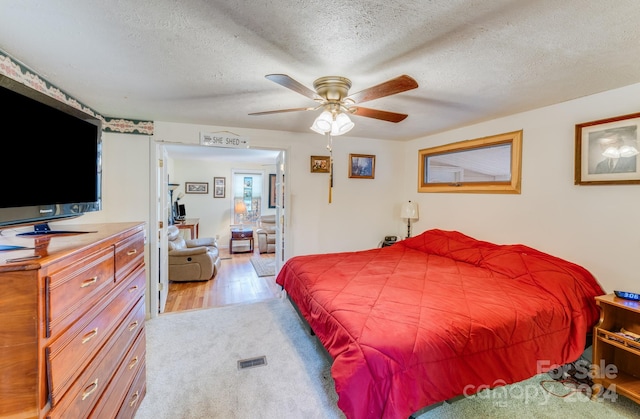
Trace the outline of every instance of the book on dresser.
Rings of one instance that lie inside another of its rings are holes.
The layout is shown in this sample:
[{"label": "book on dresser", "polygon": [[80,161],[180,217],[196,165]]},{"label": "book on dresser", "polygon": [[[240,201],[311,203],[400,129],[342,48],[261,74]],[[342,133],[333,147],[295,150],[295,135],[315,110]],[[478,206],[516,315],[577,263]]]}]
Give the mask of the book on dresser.
[{"label": "book on dresser", "polygon": [[[21,250],[0,252],[0,406],[0,418],[133,418],[146,392],[146,372],[145,301],[146,277],[144,257],[146,239],[144,222],[64,226],[72,233],[52,236],[0,237],[0,245],[26,247]],[[73,231],[92,231],[73,235]]]}]

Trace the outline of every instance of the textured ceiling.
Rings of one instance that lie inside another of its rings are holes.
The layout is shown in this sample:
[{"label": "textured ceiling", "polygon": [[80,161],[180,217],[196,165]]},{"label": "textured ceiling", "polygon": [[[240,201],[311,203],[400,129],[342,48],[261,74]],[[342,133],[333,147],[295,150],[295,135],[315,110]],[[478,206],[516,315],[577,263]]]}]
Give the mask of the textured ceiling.
[{"label": "textured ceiling", "polygon": [[[332,75],[346,76],[353,81],[352,93],[405,73],[416,79],[420,88],[367,103],[367,107],[409,114],[409,118],[398,124],[354,116],[355,127],[348,136],[405,140],[640,82],[640,3],[636,0],[518,0],[406,0],[401,2],[354,0],[243,0],[221,1],[186,0],[1,0],[0,5],[0,49],[104,116],[299,132],[307,132],[317,112],[296,112],[248,117],[251,112],[313,106],[313,101],[264,78],[267,73],[286,73],[309,88],[317,77]],[[604,107],[602,117],[610,116]]]}]

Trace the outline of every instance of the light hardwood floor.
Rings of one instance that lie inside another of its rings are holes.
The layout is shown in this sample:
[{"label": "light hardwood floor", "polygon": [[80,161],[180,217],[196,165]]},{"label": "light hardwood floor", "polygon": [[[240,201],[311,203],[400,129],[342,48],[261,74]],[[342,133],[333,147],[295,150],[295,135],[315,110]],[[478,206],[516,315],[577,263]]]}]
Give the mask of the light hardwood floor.
[{"label": "light hardwood floor", "polygon": [[230,254],[227,248],[220,248],[221,267],[214,279],[207,281],[185,282],[169,282],[169,288],[166,306],[164,313],[176,312],[180,311],[215,307],[241,303],[263,301],[274,297],[278,295],[280,288],[275,282],[275,276],[263,277],[258,277],[250,261],[251,256],[266,257],[274,257],[274,254],[260,255],[256,249],[253,253],[238,253]]}]

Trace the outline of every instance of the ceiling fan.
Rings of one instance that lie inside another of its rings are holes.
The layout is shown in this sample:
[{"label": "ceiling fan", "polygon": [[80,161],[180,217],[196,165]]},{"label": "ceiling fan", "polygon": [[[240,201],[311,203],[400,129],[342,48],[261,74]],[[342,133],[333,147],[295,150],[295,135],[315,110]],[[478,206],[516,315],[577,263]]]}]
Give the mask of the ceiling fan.
[{"label": "ceiling fan", "polygon": [[307,87],[285,74],[269,74],[264,77],[272,81],[309,98],[318,103],[316,106],[250,113],[249,115],[264,115],[287,112],[306,111],[323,109],[322,113],[316,119],[311,127],[312,130],[321,134],[341,135],[349,131],[354,125],[349,118],[348,114],[377,119],[397,123],[405,119],[409,115],[400,113],[362,107],[358,104],[410,90],[418,87],[418,83],[411,77],[407,75],[402,75],[353,94],[348,93],[352,82],[347,78],[339,76],[327,76],[316,79],[313,84],[315,91]]}]

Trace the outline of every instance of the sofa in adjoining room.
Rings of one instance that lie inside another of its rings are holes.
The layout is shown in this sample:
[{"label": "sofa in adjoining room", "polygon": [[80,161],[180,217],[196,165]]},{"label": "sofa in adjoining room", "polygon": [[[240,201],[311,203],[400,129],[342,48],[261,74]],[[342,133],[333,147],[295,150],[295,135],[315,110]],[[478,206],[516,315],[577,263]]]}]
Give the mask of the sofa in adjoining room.
[{"label": "sofa in adjoining room", "polygon": [[260,217],[260,223],[258,228],[255,232],[257,237],[259,253],[275,253],[276,247],[276,223],[275,214],[270,215],[265,215]]},{"label": "sofa in adjoining room", "polygon": [[168,226],[168,255],[169,263],[168,276],[170,281],[206,281],[212,279],[217,273],[221,264],[216,238],[201,238],[190,240],[186,240],[181,236],[180,231],[176,226]]}]

